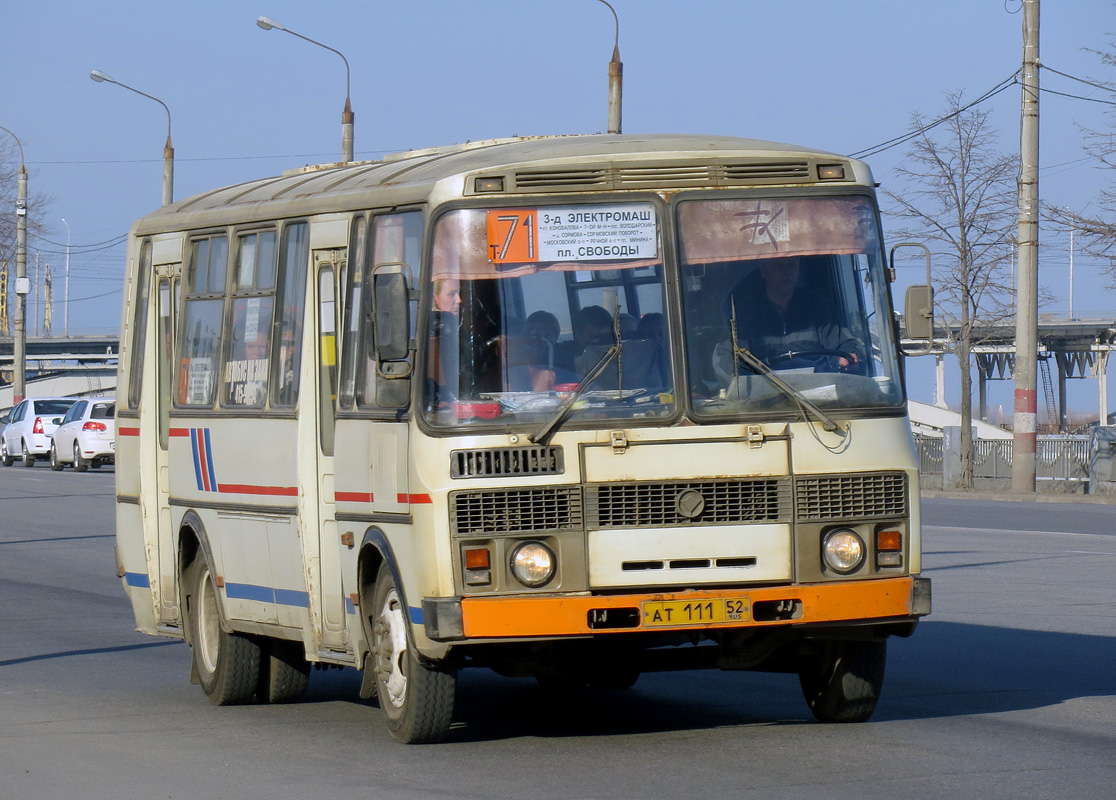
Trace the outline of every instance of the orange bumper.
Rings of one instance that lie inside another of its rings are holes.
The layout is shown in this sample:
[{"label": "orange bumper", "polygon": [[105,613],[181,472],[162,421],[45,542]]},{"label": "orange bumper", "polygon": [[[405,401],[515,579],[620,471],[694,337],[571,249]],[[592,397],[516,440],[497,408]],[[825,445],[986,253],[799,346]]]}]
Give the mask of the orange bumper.
[{"label": "orange bumper", "polygon": [[[713,629],[805,624],[910,617],[914,612],[912,596],[913,577],[801,586],[789,586],[728,590],[693,591],[596,596],[558,596],[465,598],[461,602],[465,638],[548,637],[643,631]],[[791,601],[796,609],[793,617],[764,620],[751,613],[744,620],[676,624],[665,627],[655,625],[643,604],[679,601],[696,604],[744,598],[753,610],[757,605]],[[603,628],[591,625],[590,619],[603,611],[616,612],[638,609],[634,624],[619,628]]]}]

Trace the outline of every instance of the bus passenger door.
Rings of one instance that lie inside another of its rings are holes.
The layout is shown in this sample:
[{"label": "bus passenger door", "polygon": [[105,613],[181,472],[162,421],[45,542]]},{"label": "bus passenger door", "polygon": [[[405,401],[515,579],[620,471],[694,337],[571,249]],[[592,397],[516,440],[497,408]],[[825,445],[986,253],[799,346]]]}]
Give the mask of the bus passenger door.
[{"label": "bus passenger door", "polygon": [[173,363],[174,343],[181,271],[181,264],[161,265],[157,269],[157,363],[158,447],[156,453],[156,465],[158,504],[158,541],[160,616],[164,622],[181,621],[176,580],[178,565],[170,503],[169,462],[170,412],[173,401]]},{"label": "bus passenger door", "polygon": [[343,305],[341,295],[346,269],[346,249],[314,250],[316,314],[317,419],[318,423],[317,470],[318,496],[321,626],[322,644],[326,649],[347,650],[346,608],[342,584],[339,537],[336,519],[336,499],[334,446],[335,436],[335,414],[338,380],[338,314]]}]

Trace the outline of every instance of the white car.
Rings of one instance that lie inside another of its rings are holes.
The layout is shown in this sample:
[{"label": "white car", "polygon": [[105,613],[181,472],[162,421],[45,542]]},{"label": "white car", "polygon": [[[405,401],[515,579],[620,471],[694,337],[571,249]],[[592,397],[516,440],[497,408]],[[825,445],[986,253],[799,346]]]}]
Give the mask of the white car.
[{"label": "white car", "polygon": [[52,441],[51,437],[62,418],[70,409],[75,402],[75,398],[25,398],[12,410],[9,422],[0,435],[0,459],[4,466],[10,466],[17,457],[21,458],[24,466],[31,467],[37,458],[46,457],[50,451]]},{"label": "white car", "polygon": [[50,462],[53,470],[60,471],[67,464],[72,464],[77,471],[85,471],[91,466],[96,468],[105,463],[115,463],[115,397],[91,397],[78,399],[70,409],[54,433],[50,453]]}]

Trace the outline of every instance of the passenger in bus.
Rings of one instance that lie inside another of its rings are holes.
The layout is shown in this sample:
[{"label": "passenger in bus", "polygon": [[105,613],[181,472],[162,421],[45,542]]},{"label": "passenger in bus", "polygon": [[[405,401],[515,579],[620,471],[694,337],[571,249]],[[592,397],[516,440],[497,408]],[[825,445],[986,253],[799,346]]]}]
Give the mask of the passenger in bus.
[{"label": "passenger in bus", "polygon": [[[859,372],[864,362],[866,348],[851,330],[840,323],[824,296],[809,285],[808,277],[814,274],[804,267],[804,259],[797,257],[767,258],[731,291],[722,308],[727,320],[731,320],[735,310],[737,342],[740,346],[774,369],[811,369],[817,372]],[[731,339],[717,345],[714,352],[714,368],[725,386],[741,371],[733,368]]]},{"label": "passenger in bus", "polygon": [[[665,389],[669,386],[667,361],[660,343],[652,339],[640,337],[636,329],[635,318],[628,315],[633,323],[628,337],[621,333],[620,353],[591,384],[594,389],[654,390]],[[575,322],[575,341],[583,341],[580,352],[574,357],[574,372],[583,380],[617,342],[613,319],[603,307],[591,305],[581,310]]]},{"label": "passenger in bus", "polygon": [[427,396],[436,406],[456,399],[459,371],[460,323],[461,293],[459,280],[452,278],[438,278],[433,281],[432,309],[429,328],[431,348],[428,361]]},{"label": "passenger in bus", "polygon": [[582,308],[578,311],[573,321],[573,340],[559,343],[556,348],[555,359],[558,367],[571,373],[577,372],[576,362],[589,344],[606,344],[610,346],[614,341],[612,316],[601,306],[594,305]]}]

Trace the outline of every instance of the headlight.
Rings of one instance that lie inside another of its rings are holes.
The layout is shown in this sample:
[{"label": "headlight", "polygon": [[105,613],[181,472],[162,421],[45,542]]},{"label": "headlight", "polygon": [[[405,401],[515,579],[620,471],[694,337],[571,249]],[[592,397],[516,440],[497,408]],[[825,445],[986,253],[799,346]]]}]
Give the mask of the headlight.
[{"label": "headlight", "polygon": [[526,542],[516,547],[511,556],[511,570],[516,579],[525,586],[532,588],[542,586],[551,580],[555,571],[555,558],[553,552],[546,546],[538,542]]},{"label": "headlight", "polygon": [[829,569],[842,574],[850,573],[859,567],[865,558],[865,547],[861,538],[852,530],[845,528],[839,528],[828,533],[824,538],[822,551],[824,563]]}]

